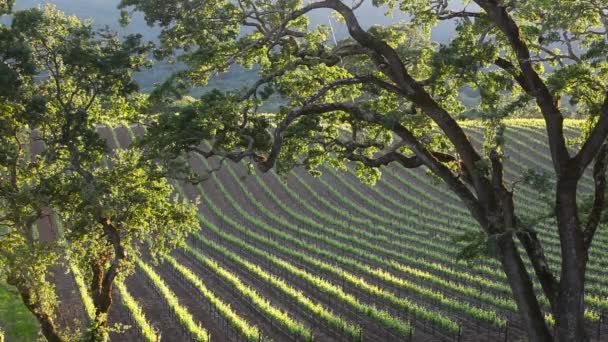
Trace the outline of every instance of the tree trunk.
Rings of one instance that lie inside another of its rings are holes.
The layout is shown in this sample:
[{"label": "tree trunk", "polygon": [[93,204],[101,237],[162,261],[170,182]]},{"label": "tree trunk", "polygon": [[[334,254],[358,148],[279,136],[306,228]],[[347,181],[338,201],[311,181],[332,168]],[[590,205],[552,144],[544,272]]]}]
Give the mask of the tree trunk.
[{"label": "tree trunk", "polygon": [[552,338],[534,291],[532,282],[512,238],[511,234],[503,234],[498,237],[497,242],[498,256],[505,272],[515,300],[530,340],[534,342],[551,342]]},{"label": "tree trunk", "polygon": [[111,293],[104,292],[103,282],[107,258],[103,258],[100,260],[96,260],[91,263],[92,275],[91,285],[93,301],[95,308],[95,316],[91,326],[90,341],[93,342],[98,342],[107,341],[109,337],[107,320],[109,309],[112,303]]},{"label": "tree trunk", "polygon": [[127,256],[126,250],[122,244],[120,234],[109,218],[104,218],[99,221],[103,226],[104,232],[113,248],[114,252],[110,265],[106,270],[106,265],[110,256],[93,261],[91,265],[93,273],[92,284],[93,299],[96,310],[95,319],[91,336],[91,342],[101,342],[109,340],[108,323],[108,314],[113,301],[112,298],[112,292],[114,281],[118,275],[122,266],[122,262]]},{"label": "tree trunk", "polygon": [[60,334],[52,316],[47,313],[43,312],[39,304],[37,303],[32,303],[31,299],[32,297],[31,290],[23,286],[12,284],[16,286],[19,292],[23,302],[31,313],[36,317],[40,325],[43,334],[48,342],[62,342],[64,341]]},{"label": "tree trunk", "polygon": [[561,342],[579,342],[589,340],[585,332],[584,309],[584,285],[587,260],[588,256],[584,240],[584,235],[580,225],[576,200],[577,178],[561,179],[557,183],[556,212],[561,245],[562,264],[556,316],[557,340]]}]

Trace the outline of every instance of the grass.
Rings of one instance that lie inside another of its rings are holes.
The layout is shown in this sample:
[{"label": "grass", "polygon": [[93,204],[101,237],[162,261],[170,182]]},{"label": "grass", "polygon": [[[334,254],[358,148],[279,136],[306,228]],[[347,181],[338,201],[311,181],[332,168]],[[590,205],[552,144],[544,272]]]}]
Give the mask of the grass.
[{"label": "grass", "polygon": [[36,341],[39,329],[38,324],[34,317],[24,306],[15,290],[5,283],[0,282],[0,329],[4,331],[5,338],[6,342],[27,342]]}]

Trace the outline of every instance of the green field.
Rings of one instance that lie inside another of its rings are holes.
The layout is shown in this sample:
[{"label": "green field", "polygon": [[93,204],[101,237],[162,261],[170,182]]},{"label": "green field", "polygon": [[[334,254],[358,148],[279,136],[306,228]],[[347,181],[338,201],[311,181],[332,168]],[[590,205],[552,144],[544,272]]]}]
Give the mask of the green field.
[{"label": "green field", "polygon": [[38,329],[38,325],[34,317],[25,307],[22,303],[16,291],[6,284],[0,282],[0,327],[5,333],[5,338],[6,342],[27,342],[36,341]]},{"label": "green field", "polygon": [[[498,262],[491,257],[484,257],[468,263],[455,259],[462,247],[454,242],[454,237],[480,229],[455,195],[419,169],[407,170],[395,165],[383,168],[383,177],[375,187],[359,183],[352,170],[340,171],[324,167],[322,176],[315,179],[299,168],[284,176],[247,172],[245,165],[229,163],[210,179],[197,186],[179,184],[178,191],[191,198],[200,197],[200,231],[190,238],[188,246],[174,253],[164,264],[157,266],[145,258],[138,261],[136,274],[120,284],[110,320],[133,326],[124,335],[112,334],[112,341],[154,341],[160,333],[164,340],[231,341],[336,341],[340,340],[359,341],[520,341],[524,334],[505,276]],[[516,182],[528,169],[549,173],[551,169],[542,120],[509,120],[506,150],[506,178]],[[608,325],[603,317],[608,308],[608,231],[602,229],[595,239],[587,274],[587,318],[593,337],[605,338],[608,334]],[[3,288],[0,320],[7,331],[8,341],[28,341],[35,336],[35,325],[22,310],[16,310],[18,300]],[[521,184],[515,193],[517,211],[541,216],[552,208],[531,186]],[[536,227],[554,271],[559,271],[559,242],[554,223],[548,219]],[[100,132],[113,147],[128,145],[136,131],[124,128]],[[478,121],[462,122],[470,139],[479,147],[484,135]],[[214,160],[193,159],[192,166],[200,171],[210,167]],[[574,138],[579,130],[579,121],[566,121],[568,136]],[[581,184],[581,197],[591,190],[592,180],[587,176]],[[73,319],[73,312],[62,310],[64,321]],[[79,290],[83,298],[87,296],[82,281]],[[543,308],[548,312],[548,302],[541,297]]]},{"label": "green field", "polygon": [[[455,195],[426,175],[423,169],[407,170],[395,165],[384,168],[382,180],[372,188],[355,179],[352,169],[345,172],[323,167],[323,176],[315,178],[298,169],[285,176],[257,173],[251,176],[244,165],[227,163],[222,170],[198,186],[180,185],[179,190],[188,197],[201,199],[201,230],[191,238],[189,247],[175,253],[173,261],[156,268],[143,259],[138,266],[141,271],[125,283],[135,300],[140,302],[149,324],[158,328],[163,336],[178,334],[200,336],[202,326],[212,338],[229,339],[250,337],[253,325],[263,338],[279,341],[290,339],[323,341],[348,340],[380,341],[384,340],[447,341],[460,337],[461,341],[518,340],[524,335],[506,278],[498,262],[491,257],[483,257],[471,263],[455,260],[462,247],[453,240],[464,232],[475,232],[479,228]],[[506,178],[515,182],[529,170],[550,173],[551,167],[542,120],[508,120]],[[607,256],[604,246],[608,241],[607,230],[601,230],[592,249],[588,274],[587,319],[594,332],[605,337],[606,323],[600,318],[608,307]],[[550,210],[551,202],[545,201],[534,188],[521,184],[516,191],[516,207],[521,212],[542,216]],[[536,226],[553,268],[559,267],[559,242],[553,221],[549,220]],[[112,133],[103,133],[115,147],[128,145],[133,133],[121,128]],[[474,144],[480,146],[484,140],[479,120],[462,123]],[[194,158],[191,165],[200,172],[217,162]],[[576,138],[580,121],[566,121],[568,136]],[[591,180],[587,176],[581,185],[581,197],[591,190]],[[153,306],[146,303],[154,293],[162,293]],[[547,311],[548,304],[544,297],[541,301]],[[173,324],[162,318],[172,317]],[[216,295],[212,300],[208,291]]]}]

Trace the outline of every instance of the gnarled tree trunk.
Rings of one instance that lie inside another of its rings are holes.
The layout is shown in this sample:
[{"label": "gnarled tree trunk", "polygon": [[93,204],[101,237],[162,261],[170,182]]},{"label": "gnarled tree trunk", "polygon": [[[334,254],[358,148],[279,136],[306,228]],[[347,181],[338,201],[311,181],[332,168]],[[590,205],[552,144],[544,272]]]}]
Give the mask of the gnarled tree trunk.
[{"label": "gnarled tree trunk", "polygon": [[546,323],[538,301],[535,294],[532,281],[523,263],[519,253],[510,234],[505,234],[497,238],[497,247],[498,257],[507,276],[513,295],[527,332],[531,340],[537,342],[552,342],[552,337]]},{"label": "gnarled tree trunk", "polygon": [[[118,231],[109,218],[104,218],[99,221],[103,226],[108,242],[112,245],[114,254],[113,257],[102,258],[92,261],[91,266],[93,275],[92,280],[92,295],[95,308],[95,322],[93,322],[93,328],[90,339],[91,342],[101,342],[109,340],[108,321],[108,314],[113,301],[112,296],[112,292],[114,281],[120,270],[121,265],[123,261],[127,256]],[[107,268],[107,262],[111,259],[109,268]]]},{"label": "gnarled tree trunk", "polygon": [[585,246],[583,231],[579,222],[577,202],[576,203],[577,178],[558,179],[556,202],[556,214],[561,245],[562,264],[559,291],[555,315],[556,323],[557,341],[587,341],[584,324],[584,289],[587,258],[587,250]]}]

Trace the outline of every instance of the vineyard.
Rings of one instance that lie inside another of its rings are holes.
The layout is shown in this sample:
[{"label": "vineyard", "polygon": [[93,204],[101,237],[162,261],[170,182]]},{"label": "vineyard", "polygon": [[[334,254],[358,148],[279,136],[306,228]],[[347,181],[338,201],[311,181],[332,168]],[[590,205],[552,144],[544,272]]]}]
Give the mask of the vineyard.
[{"label": "vineyard", "polygon": [[[200,198],[200,231],[189,238],[187,246],[175,252],[158,265],[144,258],[137,261],[135,274],[114,288],[116,299],[109,320],[129,327],[124,332],[112,334],[112,341],[318,341],[520,341],[524,335],[505,275],[496,259],[485,257],[470,262],[458,261],[456,257],[462,248],[454,239],[464,233],[478,231],[477,225],[457,198],[422,169],[407,170],[395,165],[384,168],[381,180],[373,187],[362,184],[350,170],[322,169],[323,176],[315,178],[298,168],[286,176],[249,172],[245,165],[224,162],[222,169],[198,185],[175,184],[178,193],[191,199]],[[507,131],[506,176],[513,182],[529,170],[551,172],[543,125],[540,120],[511,120]],[[589,335],[595,340],[608,340],[608,233],[604,228],[595,238],[587,274],[586,315]],[[94,312],[78,269],[72,265],[69,272],[55,272],[58,295],[62,299],[59,321],[64,324]],[[550,205],[536,190],[519,181],[515,193],[517,210],[540,216],[549,213]],[[559,242],[553,221],[549,219],[536,227],[552,265],[559,265]],[[113,148],[128,146],[141,129],[120,127],[114,131],[99,129]],[[471,141],[483,145],[483,132],[477,121],[463,122]],[[53,222],[40,225],[40,237],[61,233],[61,220],[55,216]],[[192,158],[190,164],[202,173],[216,166],[218,161]],[[579,122],[566,121],[568,134],[575,138]],[[592,190],[592,179],[587,176],[581,186],[583,193]],[[4,328],[6,336],[11,336],[10,326]],[[550,303],[541,300],[547,312]]]}]

